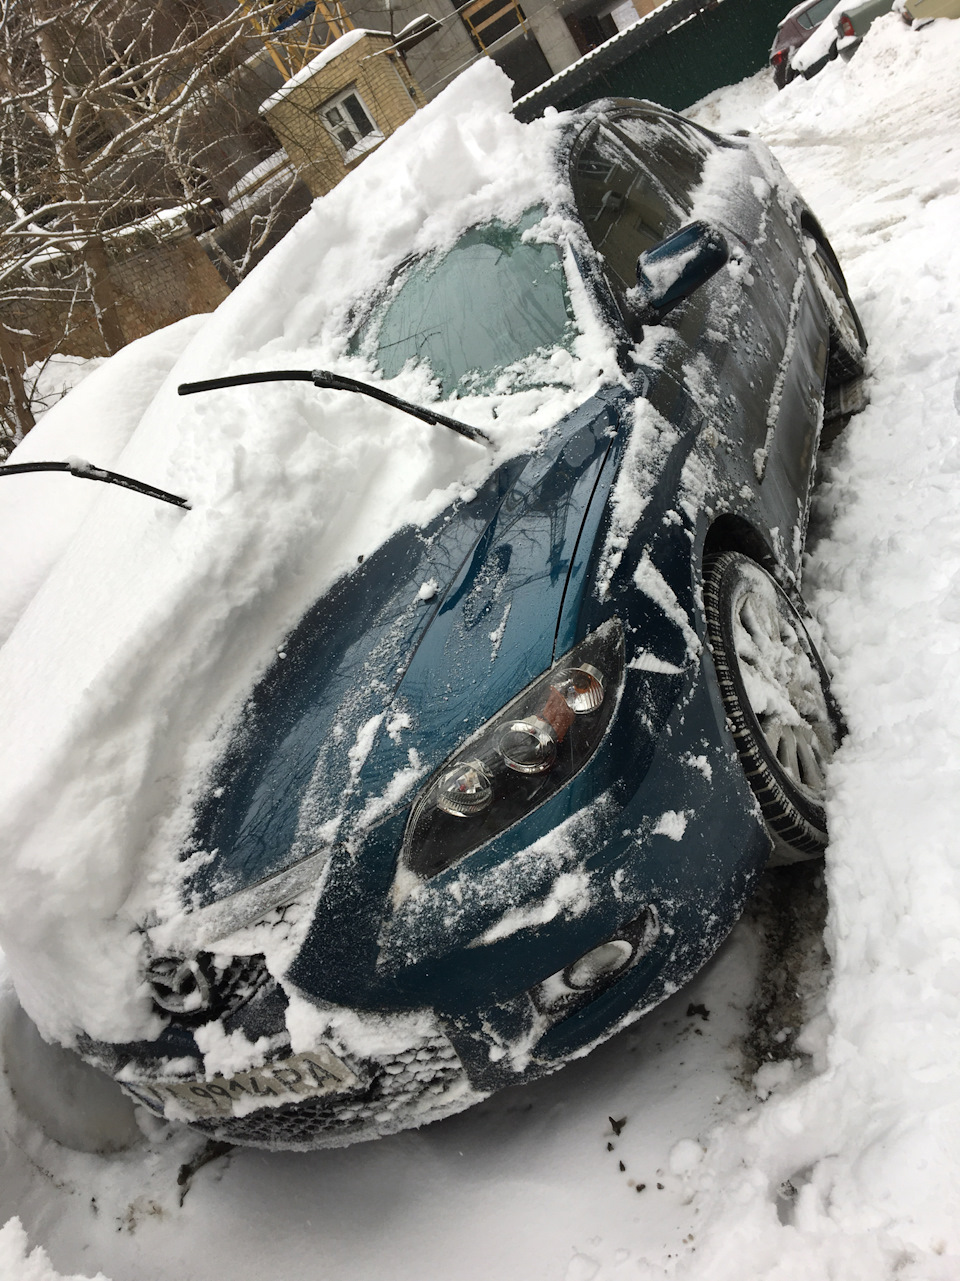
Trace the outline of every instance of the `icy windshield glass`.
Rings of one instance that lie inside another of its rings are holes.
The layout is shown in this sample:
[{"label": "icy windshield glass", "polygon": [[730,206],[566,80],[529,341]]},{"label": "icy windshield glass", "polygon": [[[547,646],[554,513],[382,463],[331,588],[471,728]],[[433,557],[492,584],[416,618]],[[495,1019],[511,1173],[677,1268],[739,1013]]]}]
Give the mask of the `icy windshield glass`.
[{"label": "icy windshield glass", "polygon": [[[544,211],[534,208],[512,227],[496,222],[468,231],[449,252],[413,262],[398,278],[386,300],[374,311],[354,340],[353,349],[372,355],[384,376],[393,377],[410,361],[425,362],[441,384],[442,393],[488,391],[503,373],[559,346],[570,348],[574,335],[573,314],[558,246],[523,239],[523,233],[538,224]],[[537,381],[550,381],[533,369],[526,371]]]}]

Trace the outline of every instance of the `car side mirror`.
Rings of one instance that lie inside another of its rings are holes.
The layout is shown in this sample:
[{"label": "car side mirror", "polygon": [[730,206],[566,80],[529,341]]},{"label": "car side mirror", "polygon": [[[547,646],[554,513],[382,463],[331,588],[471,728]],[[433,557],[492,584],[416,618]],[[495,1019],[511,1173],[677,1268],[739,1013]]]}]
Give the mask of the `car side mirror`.
[{"label": "car side mirror", "polygon": [[712,277],[729,259],[729,248],[722,234],[705,222],[697,221],[683,227],[640,256],[637,263],[637,287],[629,293],[636,306],[640,323],[655,323]]}]

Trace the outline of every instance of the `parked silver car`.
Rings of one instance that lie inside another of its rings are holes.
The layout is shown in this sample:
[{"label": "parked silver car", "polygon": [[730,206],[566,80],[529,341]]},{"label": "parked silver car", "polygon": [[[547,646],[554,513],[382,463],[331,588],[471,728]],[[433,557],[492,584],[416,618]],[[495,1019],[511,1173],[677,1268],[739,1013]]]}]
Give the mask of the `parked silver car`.
[{"label": "parked silver car", "polygon": [[837,0],[805,0],[793,8],[781,21],[770,54],[770,60],[777,88],[782,88],[798,74],[791,66],[792,56],[810,37],[836,6]]},{"label": "parked silver car", "polygon": [[891,11],[894,0],[862,0],[849,6],[840,13],[837,23],[838,46],[841,56],[850,57],[875,19]]},{"label": "parked silver car", "polygon": [[937,18],[960,18],[960,0],[905,0],[904,13],[908,20],[915,23],[924,22]]}]

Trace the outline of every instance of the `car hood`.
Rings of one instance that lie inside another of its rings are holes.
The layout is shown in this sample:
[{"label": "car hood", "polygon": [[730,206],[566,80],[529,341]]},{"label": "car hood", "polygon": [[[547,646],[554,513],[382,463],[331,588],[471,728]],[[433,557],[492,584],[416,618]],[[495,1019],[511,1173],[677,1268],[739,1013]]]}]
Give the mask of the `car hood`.
[{"label": "car hood", "polygon": [[402,529],[315,604],[288,637],[250,698],[203,796],[186,854],[186,902],[195,910],[249,896],[251,887],[261,886],[270,907],[270,886],[307,861],[313,866],[322,855],[409,804],[421,780],[552,661],[558,643],[572,644],[576,623],[567,616],[578,593],[569,587],[586,569],[586,552],[575,554],[592,496],[623,410],[624,388],[603,390],[561,421],[538,452],[513,459],[496,470],[478,493],[457,500],[427,527]]}]

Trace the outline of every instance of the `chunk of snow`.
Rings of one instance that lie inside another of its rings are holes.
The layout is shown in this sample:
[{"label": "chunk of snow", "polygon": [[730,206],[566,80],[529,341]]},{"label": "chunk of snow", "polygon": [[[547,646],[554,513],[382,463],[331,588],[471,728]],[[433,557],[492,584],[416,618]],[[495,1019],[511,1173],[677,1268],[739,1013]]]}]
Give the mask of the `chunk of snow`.
[{"label": "chunk of snow", "polygon": [[687,815],[682,811],[668,810],[661,814],[651,830],[651,835],[663,835],[674,841],[682,840],[687,824]]}]

